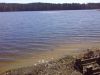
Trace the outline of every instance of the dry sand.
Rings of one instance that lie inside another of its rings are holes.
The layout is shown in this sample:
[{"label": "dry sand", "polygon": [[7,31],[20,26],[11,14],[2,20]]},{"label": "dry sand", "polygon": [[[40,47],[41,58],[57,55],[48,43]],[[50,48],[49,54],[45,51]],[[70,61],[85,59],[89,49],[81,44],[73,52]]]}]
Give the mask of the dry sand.
[{"label": "dry sand", "polygon": [[32,53],[32,56],[27,58],[28,59],[23,58],[25,59],[16,60],[16,62],[11,62],[7,63],[5,62],[1,62],[0,64],[2,64],[2,66],[0,68],[0,73],[4,72],[8,70],[13,69],[24,67],[26,67],[34,65],[41,63],[41,61],[44,62],[44,61],[49,62],[47,61],[55,60],[64,56],[69,55],[74,57],[78,57],[76,56],[80,55],[80,53],[84,52],[85,49],[90,48],[95,48],[93,49],[98,48],[100,48],[99,46],[100,44],[98,43],[90,43],[92,44],[88,43],[81,43],[77,44],[64,44],[57,46],[58,47],[52,50],[53,51],[48,51],[42,52]]}]

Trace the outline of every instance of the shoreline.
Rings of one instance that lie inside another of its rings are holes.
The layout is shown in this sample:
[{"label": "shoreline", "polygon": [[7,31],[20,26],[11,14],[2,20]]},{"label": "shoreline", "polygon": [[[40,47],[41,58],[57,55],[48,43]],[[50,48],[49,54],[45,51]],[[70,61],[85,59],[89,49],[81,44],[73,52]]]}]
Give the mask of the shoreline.
[{"label": "shoreline", "polygon": [[[74,68],[72,68],[73,66],[73,62],[74,58],[71,56],[65,56],[63,57],[62,57],[58,59],[52,60],[47,62],[45,61],[41,61],[41,63],[35,64],[31,66],[24,67],[15,69],[9,70],[0,74],[1,75],[47,75],[48,74],[53,75],[57,74],[56,75],[62,74],[66,74],[70,75],[72,72],[73,74]],[[66,71],[67,70],[69,71]]]},{"label": "shoreline", "polygon": [[82,54],[84,51],[85,50],[89,48],[93,48],[91,49],[95,48],[93,49],[99,48],[99,46],[100,44],[89,44],[91,45],[87,44],[89,45],[83,44],[85,45],[81,44],[75,44],[71,45],[73,44],[69,45],[65,45],[63,44],[61,45],[52,51],[47,51],[42,53],[42,52],[34,54],[33,52],[33,57],[32,57],[25,59],[26,58],[15,61],[17,62],[12,62],[8,64],[7,63],[5,67],[1,67],[0,72],[1,73],[2,73],[9,70],[14,69],[25,67],[31,66],[34,65],[42,63],[41,62],[42,60],[42,62],[46,61],[47,62],[55,60],[59,60],[57,59],[61,58],[65,56],[69,56],[76,57]]}]

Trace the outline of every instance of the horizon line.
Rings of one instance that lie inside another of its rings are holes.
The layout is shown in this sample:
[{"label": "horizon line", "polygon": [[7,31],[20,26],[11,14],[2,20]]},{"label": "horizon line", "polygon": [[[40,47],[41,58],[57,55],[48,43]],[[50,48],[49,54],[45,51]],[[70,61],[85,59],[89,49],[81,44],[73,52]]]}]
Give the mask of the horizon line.
[{"label": "horizon line", "polygon": [[10,4],[25,4],[38,3],[44,3],[57,4],[74,4],[72,3],[82,4],[95,3],[100,3],[100,2],[89,2],[85,3],[75,2],[64,2],[62,3],[58,2],[60,3],[48,2],[29,2],[25,3],[19,2],[0,2],[0,4],[3,3],[8,4],[12,3]]}]

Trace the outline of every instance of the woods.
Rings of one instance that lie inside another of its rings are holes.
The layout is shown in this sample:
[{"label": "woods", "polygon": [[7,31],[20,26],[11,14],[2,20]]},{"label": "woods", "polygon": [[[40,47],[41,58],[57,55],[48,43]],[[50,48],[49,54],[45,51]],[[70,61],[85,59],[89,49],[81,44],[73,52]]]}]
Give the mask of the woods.
[{"label": "woods", "polygon": [[92,9],[100,9],[100,3],[90,3],[86,4],[72,3],[65,3],[61,4],[47,3],[29,3],[25,4],[11,3],[0,3],[0,12],[11,11],[38,11],[51,10],[79,10]]}]

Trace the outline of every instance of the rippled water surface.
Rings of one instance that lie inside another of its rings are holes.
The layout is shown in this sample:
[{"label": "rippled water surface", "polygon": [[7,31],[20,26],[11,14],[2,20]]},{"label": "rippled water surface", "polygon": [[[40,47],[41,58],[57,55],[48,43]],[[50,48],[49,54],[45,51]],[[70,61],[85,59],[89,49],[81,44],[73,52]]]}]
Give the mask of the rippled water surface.
[{"label": "rippled water surface", "polygon": [[77,10],[72,11],[43,11],[25,12],[0,12],[0,61],[4,60],[9,61],[13,61],[14,57],[13,59],[12,55],[22,55],[26,53],[30,53],[36,51],[43,51],[52,50],[58,45],[61,43],[68,43],[66,44],[72,43],[87,42],[100,42],[100,11],[94,10]]}]

